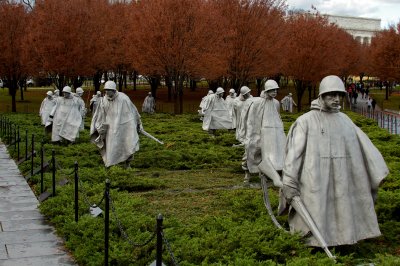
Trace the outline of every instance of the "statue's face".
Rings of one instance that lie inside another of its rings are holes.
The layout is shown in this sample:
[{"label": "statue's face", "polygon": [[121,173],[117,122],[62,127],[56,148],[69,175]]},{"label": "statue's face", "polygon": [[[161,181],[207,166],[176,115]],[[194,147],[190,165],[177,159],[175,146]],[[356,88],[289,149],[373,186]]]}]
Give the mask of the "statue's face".
[{"label": "statue's face", "polygon": [[218,99],[219,98],[222,98],[223,94],[224,93],[221,93],[217,94]]},{"label": "statue's face", "polygon": [[273,90],[269,90],[265,93],[267,94],[267,98],[275,98],[277,95],[277,89],[271,89]]},{"label": "statue's face", "polygon": [[67,92],[63,92],[63,97],[66,98],[71,98],[72,97],[71,93]]},{"label": "statue's face", "polygon": [[250,97],[250,93],[247,93],[243,95],[244,100],[245,99],[248,99]]},{"label": "statue's face", "polygon": [[116,92],[115,90],[105,90],[105,94],[108,99],[111,100],[112,100]]},{"label": "statue's face", "polygon": [[47,97],[50,101],[51,100],[54,98],[50,95],[47,95]]},{"label": "statue's face", "polygon": [[343,95],[342,93],[338,92],[327,92],[322,95],[321,98],[327,110],[336,110],[340,109],[340,102],[342,101]]}]

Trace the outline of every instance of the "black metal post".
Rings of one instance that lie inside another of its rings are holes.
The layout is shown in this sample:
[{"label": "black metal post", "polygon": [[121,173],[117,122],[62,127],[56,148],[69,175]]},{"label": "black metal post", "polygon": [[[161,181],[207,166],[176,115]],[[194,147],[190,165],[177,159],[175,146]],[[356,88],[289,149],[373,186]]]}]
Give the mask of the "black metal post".
[{"label": "black metal post", "polygon": [[8,120],[7,129],[7,143],[10,144],[11,142],[10,130],[11,128],[11,122],[12,121]]},{"label": "black metal post", "polygon": [[159,214],[157,217],[157,227],[156,231],[157,235],[156,258],[156,266],[162,266],[162,246],[163,242],[162,235],[162,230],[163,218],[162,214]]},{"label": "black metal post", "polygon": [[78,201],[78,164],[79,163],[75,162],[75,189],[74,187],[75,193],[75,222],[78,222],[78,208],[79,210]]},{"label": "black metal post", "polygon": [[26,130],[25,133],[26,133],[25,136],[25,160],[29,159],[28,158],[28,130]]},{"label": "black metal post", "polygon": [[44,149],[43,140],[41,143],[40,158],[41,156],[41,169],[40,174],[41,172],[40,183],[40,190],[41,194],[43,193],[44,189],[44,172],[43,174],[44,170]]},{"label": "black metal post", "polygon": [[8,137],[8,143],[11,144],[12,142],[12,123],[13,122],[9,121]]},{"label": "black metal post", "polygon": [[5,135],[4,140],[6,144],[8,140],[8,127],[9,119],[6,119],[5,128]]},{"label": "black metal post", "polygon": [[16,150],[17,146],[17,140],[18,142],[17,137],[17,127],[15,124],[14,129],[14,152]]},{"label": "black metal post", "polygon": [[34,158],[35,152],[34,147],[35,149],[34,142],[34,134],[32,134],[31,145],[31,177],[33,176],[34,168]]},{"label": "black metal post", "polygon": [[393,117],[395,116],[391,115],[390,118],[390,124],[391,130],[390,128],[390,132],[392,135],[394,131],[393,128]]},{"label": "black metal post", "polygon": [[55,151],[53,148],[52,153],[52,187],[53,191],[52,196],[55,197],[56,195],[56,183],[55,185],[56,181],[55,179],[56,175],[56,164],[55,155]]},{"label": "black metal post", "polygon": [[107,266],[108,266],[108,261],[109,243],[109,202],[109,198],[110,180],[108,179],[106,180],[105,199],[105,252],[104,265]]},{"label": "black metal post", "polygon": [[19,161],[20,157],[20,140],[21,142],[20,135],[20,129],[18,125],[17,140],[17,161]]}]

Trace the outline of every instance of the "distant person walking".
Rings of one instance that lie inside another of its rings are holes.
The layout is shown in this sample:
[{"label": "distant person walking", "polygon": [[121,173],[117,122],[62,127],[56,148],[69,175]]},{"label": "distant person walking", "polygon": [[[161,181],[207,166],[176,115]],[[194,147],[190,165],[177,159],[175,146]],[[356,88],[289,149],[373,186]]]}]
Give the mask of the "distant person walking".
[{"label": "distant person walking", "polygon": [[373,97],[371,101],[372,111],[375,111],[376,103],[376,101]]},{"label": "distant person walking", "polygon": [[367,103],[367,108],[368,112],[370,112],[372,107],[372,99],[370,98],[368,98]]}]

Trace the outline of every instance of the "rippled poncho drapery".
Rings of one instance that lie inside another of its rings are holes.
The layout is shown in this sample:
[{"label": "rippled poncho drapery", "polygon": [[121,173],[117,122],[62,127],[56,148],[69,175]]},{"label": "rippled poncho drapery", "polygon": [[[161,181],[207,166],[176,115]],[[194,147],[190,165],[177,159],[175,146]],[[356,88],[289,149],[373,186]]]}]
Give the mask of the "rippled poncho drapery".
[{"label": "rippled poncho drapery", "polygon": [[90,101],[90,108],[92,112],[92,116],[93,116],[96,110],[98,105],[101,100],[101,96],[95,95],[93,95],[91,100]]},{"label": "rippled poncho drapery", "polygon": [[79,130],[82,131],[84,130],[84,121],[86,114],[87,111],[84,100],[80,97],[82,96],[75,95],[75,96],[77,99],[80,105],[80,111],[82,118],[81,124]]},{"label": "rippled poncho drapery", "polygon": [[229,111],[224,99],[219,97],[215,94],[208,96],[209,100],[205,108],[205,112],[202,126],[203,130],[216,129],[232,129],[232,118]]},{"label": "rippled poncho drapery", "polygon": [[233,129],[236,128],[236,118],[234,116],[234,107],[236,96],[233,96],[229,95],[225,98],[225,102],[231,117],[232,117],[232,127]]},{"label": "rippled poncho drapery", "polygon": [[243,120],[246,124],[246,130],[245,147],[247,155],[247,166],[250,173],[259,173],[258,165],[265,159],[268,158],[272,164],[275,170],[282,170],[283,166],[284,158],[285,142],[286,140],[282,121],[279,114],[280,104],[276,99],[267,99],[259,97],[255,97],[244,107],[247,109],[242,111]]},{"label": "rippled poncho drapery", "polygon": [[286,96],[281,100],[282,108],[285,111],[287,111],[291,113],[293,112],[293,105],[295,105],[295,103],[292,97],[290,96]]},{"label": "rippled poncho drapery", "polygon": [[[329,112],[322,110],[318,100],[313,100],[311,107],[311,111],[299,117],[291,127],[287,137],[287,147],[285,163],[283,171],[283,183],[291,187],[298,188],[300,192],[300,197],[328,245],[329,246],[352,244],[363,239],[379,236],[380,232],[374,206],[373,197],[371,191],[377,191],[379,184],[388,173],[388,169],[380,153],[365,134],[344,114],[339,112]],[[309,230],[299,215],[292,209],[289,215],[289,224],[292,231],[300,231],[306,234]],[[321,246],[314,237],[310,237],[308,244],[312,246]]]},{"label": "rippled poncho drapery", "polygon": [[232,118],[233,120],[233,128],[236,128],[235,135],[236,139],[243,144],[246,136],[246,125],[244,121],[242,121],[243,117],[242,116],[242,112],[253,98],[250,94],[250,97],[246,99],[241,95],[240,96],[235,98],[234,105],[234,109],[233,113],[234,117]]},{"label": "rippled poncho drapery", "polygon": [[[129,157],[139,150],[139,138],[137,130],[141,125],[140,116],[135,105],[131,101],[128,96],[121,92],[117,92],[113,100],[109,100],[105,95],[100,101],[92,120],[90,132],[92,142],[98,146],[105,165],[107,167],[126,161]],[[105,139],[99,140],[99,134],[102,130],[106,130]]]},{"label": "rippled poncho drapery", "polygon": [[203,97],[201,101],[199,106],[200,108],[200,110],[198,110],[199,115],[204,116],[205,113],[205,109],[208,107],[209,103],[210,100],[213,94],[214,93],[209,92],[206,96]]},{"label": "rippled poncho drapery", "polygon": [[151,114],[155,112],[155,100],[153,96],[149,95],[145,97],[142,107],[142,112],[149,113]]},{"label": "rippled poncho drapery", "polygon": [[46,97],[42,102],[40,107],[39,114],[41,118],[41,121],[42,125],[45,125],[48,119],[50,114],[56,103],[55,99],[50,99]]},{"label": "rippled poncho drapery", "polygon": [[81,123],[82,119],[81,112],[81,104],[76,97],[70,97],[72,98],[57,97],[55,106],[50,114],[53,116],[52,137],[53,142],[59,141],[63,138],[72,142],[77,138],[79,134],[79,130]]}]

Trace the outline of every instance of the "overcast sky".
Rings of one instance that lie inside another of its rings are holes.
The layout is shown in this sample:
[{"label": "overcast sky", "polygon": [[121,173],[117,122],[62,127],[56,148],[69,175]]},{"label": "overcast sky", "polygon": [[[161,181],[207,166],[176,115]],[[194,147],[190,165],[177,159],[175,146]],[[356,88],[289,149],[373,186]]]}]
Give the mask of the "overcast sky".
[{"label": "overcast sky", "polygon": [[339,15],[381,19],[381,28],[387,28],[389,24],[397,24],[400,20],[400,0],[286,0],[289,9],[299,9],[310,10],[312,5],[322,14]]}]

